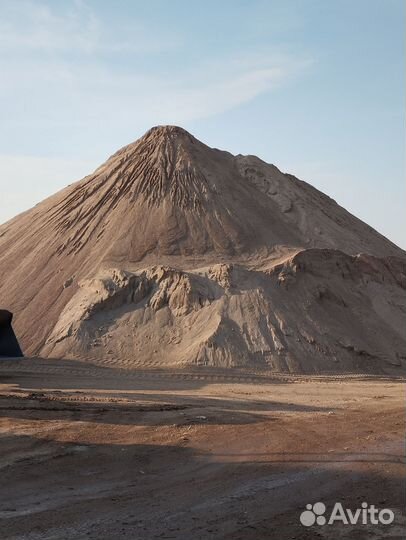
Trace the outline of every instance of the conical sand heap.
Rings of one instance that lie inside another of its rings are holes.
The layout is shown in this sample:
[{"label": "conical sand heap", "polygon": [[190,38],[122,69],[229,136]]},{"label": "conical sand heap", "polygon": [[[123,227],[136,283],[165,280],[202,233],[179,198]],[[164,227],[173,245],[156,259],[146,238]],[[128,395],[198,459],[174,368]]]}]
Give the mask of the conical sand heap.
[{"label": "conical sand heap", "polygon": [[0,295],[2,306],[16,313],[16,329],[27,353],[74,358],[123,367],[206,365],[226,367],[237,366],[299,372],[344,371],[380,372],[401,370],[406,360],[406,343],[404,338],[406,270],[405,255],[402,250],[309,185],[252,156],[236,156],[208,147],[180,127],[161,126],[150,129],[142,138],[118,151],[93,173],[0,227]]}]

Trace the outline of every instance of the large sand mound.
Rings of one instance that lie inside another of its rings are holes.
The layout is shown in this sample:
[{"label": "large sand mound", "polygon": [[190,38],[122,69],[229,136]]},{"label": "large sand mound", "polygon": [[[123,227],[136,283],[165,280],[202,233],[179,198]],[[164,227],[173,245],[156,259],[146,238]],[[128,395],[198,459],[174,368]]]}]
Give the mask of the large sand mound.
[{"label": "large sand mound", "polygon": [[163,126],[151,129],[142,138],[117,152],[93,173],[0,227],[1,304],[16,313],[16,329],[27,352],[59,356],[84,357],[125,366],[199,364],[229,366],[269,366],[276,370],[307,371],[330,369],[378,371],[401,365],[406,350],[401,328],[405,311],[405,281],[404,252],[314,188],[253,156],[237,156],[207,147],[181,128]]}]

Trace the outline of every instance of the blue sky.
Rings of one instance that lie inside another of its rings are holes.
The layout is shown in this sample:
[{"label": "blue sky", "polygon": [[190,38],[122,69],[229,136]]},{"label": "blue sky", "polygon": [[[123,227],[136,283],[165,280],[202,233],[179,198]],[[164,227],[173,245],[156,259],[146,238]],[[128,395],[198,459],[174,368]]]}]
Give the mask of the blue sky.
[{"label": "blue sky", "polygon": [[309,182],[406,249],[405,120],[404,92],[405,32],[405,2],[401,0],[228,0],[217,1],[165,0],[82,0],[78,1],[0,0],[0,223],[66,185],[89,173],[118,148],[140,137],[151,125],[172,123],[183,126],[207,144],[236,153],[254,154]]}]

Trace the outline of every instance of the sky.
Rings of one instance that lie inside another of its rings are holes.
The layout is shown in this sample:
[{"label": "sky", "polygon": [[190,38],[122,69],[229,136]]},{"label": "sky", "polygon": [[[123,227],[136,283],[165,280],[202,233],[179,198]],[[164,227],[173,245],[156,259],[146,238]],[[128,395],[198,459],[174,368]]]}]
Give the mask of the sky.
[{"label": "sky", "polygon": [[193,0],[57,0],[0,0],[0,223],[91,172],[120,147],[139,138],[151,126],[161,124],[179,124],[208,145],[239,154],[253,154],[314,185],[397,244],[406,249],[405,118],[405,2],[401,0]]}]

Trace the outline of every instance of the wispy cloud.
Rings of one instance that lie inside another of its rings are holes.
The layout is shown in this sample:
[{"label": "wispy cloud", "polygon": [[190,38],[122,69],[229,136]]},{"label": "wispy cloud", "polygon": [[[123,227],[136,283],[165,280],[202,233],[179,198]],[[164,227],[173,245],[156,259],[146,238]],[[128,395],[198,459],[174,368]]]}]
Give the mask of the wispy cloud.
[{"label": "wispy cloud", "polygon": [[[276,58],[265,54],[258,64],[233,63],[232,61],[221,60],[202,73],[198,72],[186,75],[174,83],[170,81],[164,81],[150,93],[145,94],[147,106],[158,116],[162,116],[165,121],[171,122],[178,118],[182,121],[190,121],[218,114],[250,101],[261,94],[283,85],[289,78],[294,77],[309,66],[309,60],[305,59],[298,60],[290,57]],[[159,87],[165,89],[162,93],[156,91]]]},{"label": "wispy cloud", "polygon": [[50,53],[54,54],[79,52],[88,55],[106,52],[111,53],[125,52],[138,53],[151,52],[174,46],[178,43],[178,39],[174,36],[170,40],[168,35],[163,35],[164,42],[159,43],[143,26],[135,21],[129,26],[125,21],[121,23],[119,36],[113,33],[110,26],[105,24],[83,0],[74,0],[70,2],[48,4],[41,1],[23,0],[2,0],[2,19],[0,23],[0,47],[4,52],[21,51],[28,53]]},{"label": "wispy cloud", "polygon": [[3,51],[27,50],[31,52],[36,51],[51,51],[76,50],[91,52],[96,48],[100,40],[101,30],[99,22],[92,12],[86,8],[84,4],[75,2],[70,9],[59,15],[52,11],[47,5],[28,1],[20,1],[18,2],[5,2],[2,7],[3,11],[3,19],[0,23],[0,45]]},{"label": "wispy cloud", "polygon": [[[134,54],[141,52],[143,61],[149,54],[172,47],[180,47],[180,37],[172,35],[153,35],[137,21],[133,22],[131,34],[123,29],[119,39],[109,31],[108,26],[82,0],[68,3],[69,8],[63,11],[51,9],[50,5],[27,0],[20,2],[6,2],[0,30],[0,71],[1,84],[0,95],[5,99],[24,102],[17,110],[14,122],[35,121],[39,114],[43,121],[69,125],[73,122],[88,123],[102,114],[107,123],[121,122],[125,118],[142,123],[171,122],[186,122],[219,113],[251,100],[260,94],[268,91],[300,73],[309,66],[310,60],[304,57],[278,56],[267,51],[254,58],[236,58],[231,54],[195,67],[177,65],[171,70],[153,70],[134,64]],[[104,54],[119,56],[124,51],[132,55],[129,63],[104,62]],[[27,116],[27,87],[31,108]],[[75,52],[81,52],[79,60]]]}]

